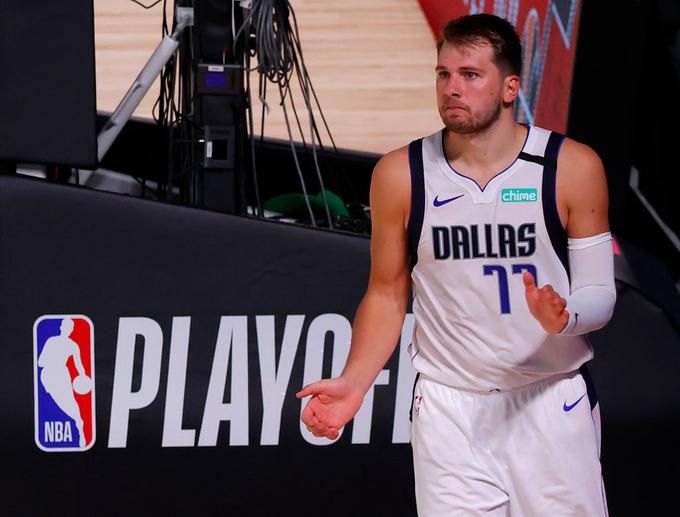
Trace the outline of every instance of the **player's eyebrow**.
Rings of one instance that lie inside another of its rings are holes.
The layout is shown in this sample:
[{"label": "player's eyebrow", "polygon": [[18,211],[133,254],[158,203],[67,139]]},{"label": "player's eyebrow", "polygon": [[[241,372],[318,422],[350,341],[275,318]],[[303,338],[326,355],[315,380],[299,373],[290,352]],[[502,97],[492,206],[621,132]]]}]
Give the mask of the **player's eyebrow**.
[{"label": "player's eyebrow", "polygon": [[[483,69],[479,68],[469,65],[464,65],[459,67],[458,66],[457,70],[462,71],[466,71],[483,72]],[[435,71],[446,70],[448,71],[448,67],[441,65],[439,65],[435,67]]]},{"label": "player's eyebrow", "polygon": [[469,65],[465,65],[458,68],[458,70],[462,71],[466,71],[483,72],[483,69],[473,66]]}]

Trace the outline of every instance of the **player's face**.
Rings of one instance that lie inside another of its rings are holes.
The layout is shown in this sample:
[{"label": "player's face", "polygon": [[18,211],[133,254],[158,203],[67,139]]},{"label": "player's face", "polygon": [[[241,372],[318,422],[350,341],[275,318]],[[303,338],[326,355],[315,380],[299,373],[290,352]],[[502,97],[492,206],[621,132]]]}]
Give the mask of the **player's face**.
[{"label": "player's face", "polygon": [[469,134],[483,131],[492,125],[500,116],[505,100],[504,96],[507,78],[503,77],[498,67],[493,61],[493,48],[486,44],[464,47],[444,43],[438,54],[436,72],[437,76],[436,85],[439,113],[447,129],[453,132]]}]

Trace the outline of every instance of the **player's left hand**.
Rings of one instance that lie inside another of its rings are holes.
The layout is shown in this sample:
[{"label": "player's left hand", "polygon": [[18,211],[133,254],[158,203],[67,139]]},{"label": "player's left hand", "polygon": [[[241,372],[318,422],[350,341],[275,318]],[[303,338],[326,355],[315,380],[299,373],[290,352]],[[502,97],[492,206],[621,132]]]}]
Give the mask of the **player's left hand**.
[{"label": "player's left hand", "polygon": [[569,321],[569,313],[566,309],[567,302],[548,284],[540,288],[537,287],[533,275],[526,271],[523,273],[523,280],[525,287],[525,294],[528,306],[531,313],[541,325],[545,331],[552,334],[556,334],[562,331]]}]

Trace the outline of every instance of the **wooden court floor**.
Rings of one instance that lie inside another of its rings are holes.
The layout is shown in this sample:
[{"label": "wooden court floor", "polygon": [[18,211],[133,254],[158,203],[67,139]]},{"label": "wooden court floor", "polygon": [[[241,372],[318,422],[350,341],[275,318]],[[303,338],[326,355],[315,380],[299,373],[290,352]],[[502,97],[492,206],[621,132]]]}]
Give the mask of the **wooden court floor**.
[{"label": "wooden court floor", "polygon": [[[296,12],[306,65],[336,143],[341,148],[383,153],[437,130],[441,125],[435,106],[434,81],[435,51],[432,33],[416,0],[293,0],[291,4]],[[97,75],[97,102],[99,110],[113,111],[161,39],[162,3],[146,11],[130,0],[96,0],[94,4]],[[265,125],[265,136],[279,138],[288,138],[278,93],[266,99],[271,110]],[[149,117],[159,90],[156,83],[137,110],[134,116]],[[298,107],[304,105],[299,93],[294,98]],[[261,102],[255,97],[254,108],[261,109]],[[149,5],[153,0],[140,0]],[[308,127],[303,116],[303,129]]]}]

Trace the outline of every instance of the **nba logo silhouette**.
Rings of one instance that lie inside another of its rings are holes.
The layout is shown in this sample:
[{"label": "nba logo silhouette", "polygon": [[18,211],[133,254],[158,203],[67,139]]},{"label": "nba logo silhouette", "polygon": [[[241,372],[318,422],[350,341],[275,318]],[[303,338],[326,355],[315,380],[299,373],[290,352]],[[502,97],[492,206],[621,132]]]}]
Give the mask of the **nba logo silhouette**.
[{"label": "nba logo silhouette", "polygon": [[93,323],[84,315],[46,315],[37,319],[34,325],[34,392],[35,414],[35,440],[38,447],[46,452],[77,451],[89,450],[95,440],[95,415],[94,338]]}]

